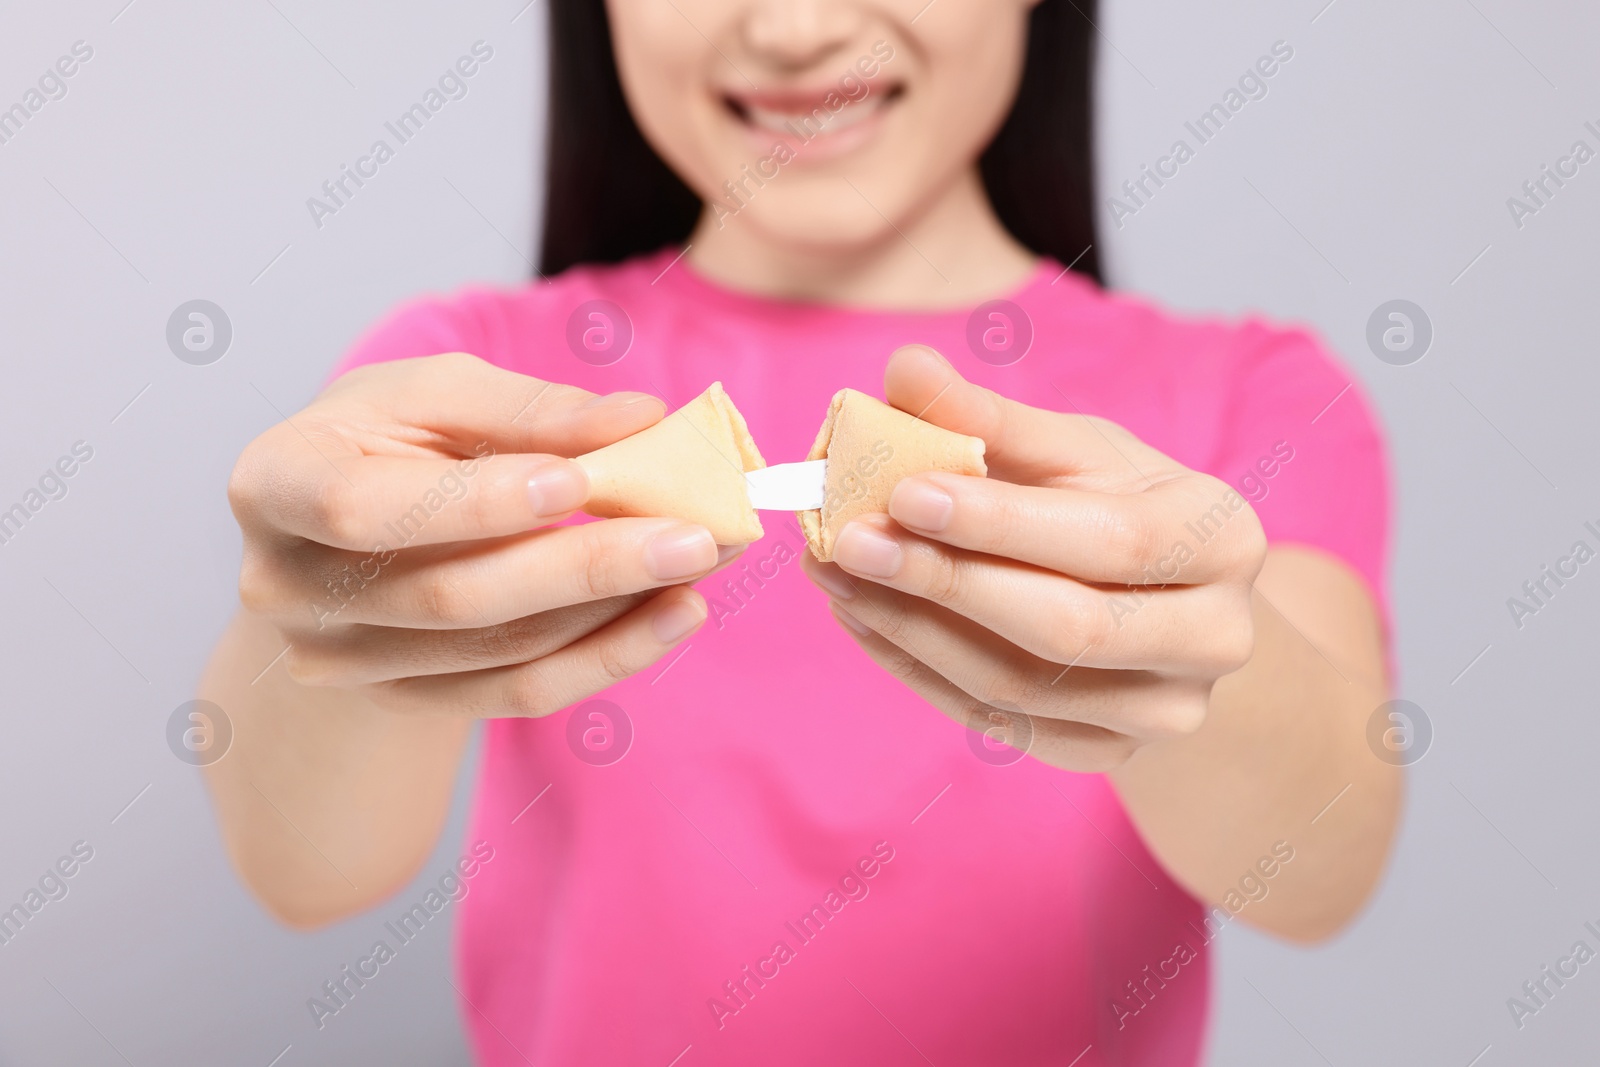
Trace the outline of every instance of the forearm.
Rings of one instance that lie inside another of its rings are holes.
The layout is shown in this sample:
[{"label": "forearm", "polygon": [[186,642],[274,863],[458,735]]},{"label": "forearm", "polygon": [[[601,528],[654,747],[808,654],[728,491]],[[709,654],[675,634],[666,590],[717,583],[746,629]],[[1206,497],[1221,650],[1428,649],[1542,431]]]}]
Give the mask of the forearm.
[{"label": "forearm", "polygon": [[231,750],[206,770],[228,852],[242,878],[279,919],[301,926],[334,920],[371,903],[403,884],[425,860],[447,816],[456,770],[470,730],[470,720],[447,717],[407,717],[385,712],[345,689],[301,687],[288,676],[281,662],[262,672],[282,651],[285,643],[272,626],[242,611],[218,644],[199,688],[199,695],[225,709],[234,730]]},{"label": "forearm", "polygon": [[[1382,869],[1398,815],[1402,784],[1398,770],[1375,757],[1366,740],[1366,720],[1386,698],[1380,635],[1367,598],[1354,577],[1310,553],[1292,551],[1270,553],[1253,601],[1257,646],[1246,667],[1216,683],[1206,724],[1191,736],[1146,746],[1111,777],[1151,849],[1187,888],[1209,902],[1246,899],[1241,918],[1283,936],[1310,941],[1336,932],[1364,902]],[[1280,841],[1293,849],[1293,859],[1265,879],[1257,863]],[[1244,884],[1262,898],[1252,901],[1240,884],[1253,871],[1255,879]]]}]

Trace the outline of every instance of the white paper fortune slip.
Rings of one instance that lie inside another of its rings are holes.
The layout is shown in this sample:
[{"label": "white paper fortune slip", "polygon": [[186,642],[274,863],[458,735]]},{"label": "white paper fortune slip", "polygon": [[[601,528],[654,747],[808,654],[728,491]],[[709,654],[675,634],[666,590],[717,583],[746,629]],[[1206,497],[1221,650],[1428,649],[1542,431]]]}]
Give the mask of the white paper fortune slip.
[{"label": "white paper fortune slip", "polygon": [[744,473],[751,507],[760,510],[800,511],[821,508],[825,493],[826,459],[780,464]]}]

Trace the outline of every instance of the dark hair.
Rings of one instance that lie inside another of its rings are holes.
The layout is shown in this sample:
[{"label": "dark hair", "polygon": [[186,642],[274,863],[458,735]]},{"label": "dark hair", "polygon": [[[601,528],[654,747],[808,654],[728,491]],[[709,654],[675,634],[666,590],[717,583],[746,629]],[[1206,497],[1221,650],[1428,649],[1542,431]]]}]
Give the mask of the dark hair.
[{"label": "dark hair", "polygon": [[[686,240],[702,210],[701,202],[645,140],[628,110],[616,67],[604,0],[553,0],[550,19],[550,113],[540,271],[550,276],[578,263],[613,263]],[[980,174],[1000,220],[1021,243],[1100,283],[1092,184],[1092,98],[1094,0],[1041,0],[1031,12],[1024,70],[1016,101],[1005,123],[980,159]]]}]

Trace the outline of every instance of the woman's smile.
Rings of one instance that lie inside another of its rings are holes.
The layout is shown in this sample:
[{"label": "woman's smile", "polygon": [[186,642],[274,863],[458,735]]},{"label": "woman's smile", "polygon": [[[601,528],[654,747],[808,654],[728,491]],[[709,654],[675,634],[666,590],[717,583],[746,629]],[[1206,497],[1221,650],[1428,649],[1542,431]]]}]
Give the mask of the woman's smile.
[{"label": "woman's smile", "polygon": [[818,87],[722,93],[721,98],[726,112],[738,127],[746,148],[764,158],[775,155],[787,157],[784,165],[804,166],[837,159],[879,139],[891,111],[906,94],[903,82],[877,83],[853,80],[847,91],[836,81]]}]

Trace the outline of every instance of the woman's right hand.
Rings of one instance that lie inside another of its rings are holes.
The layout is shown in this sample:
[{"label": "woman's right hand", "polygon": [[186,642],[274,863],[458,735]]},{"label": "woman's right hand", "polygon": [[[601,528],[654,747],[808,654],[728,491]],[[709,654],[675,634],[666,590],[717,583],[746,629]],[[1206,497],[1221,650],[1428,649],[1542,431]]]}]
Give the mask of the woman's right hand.
[{"label": "woman's right hand", "polygon": [[550,528],[580,510],[589,494],[586,474],[570,458],[636,433],[664,417],[662,401],[641,393],[596,394],[502,370],[470,355],[450,354],[362,367],[339,378],[301,413],[263,433],[244,450],[229,483],[230,501],[245,538],[239,593],[246,610],[272,623],[287,645],[282,665],[299,685],[352,689],[387,711],[471,717],[543,716],[575,703],[650,665],[696,629],[706,617],[706,601],[686,585],[719,566],[719,549],[706,528],[672,519],[623,518]]}]

